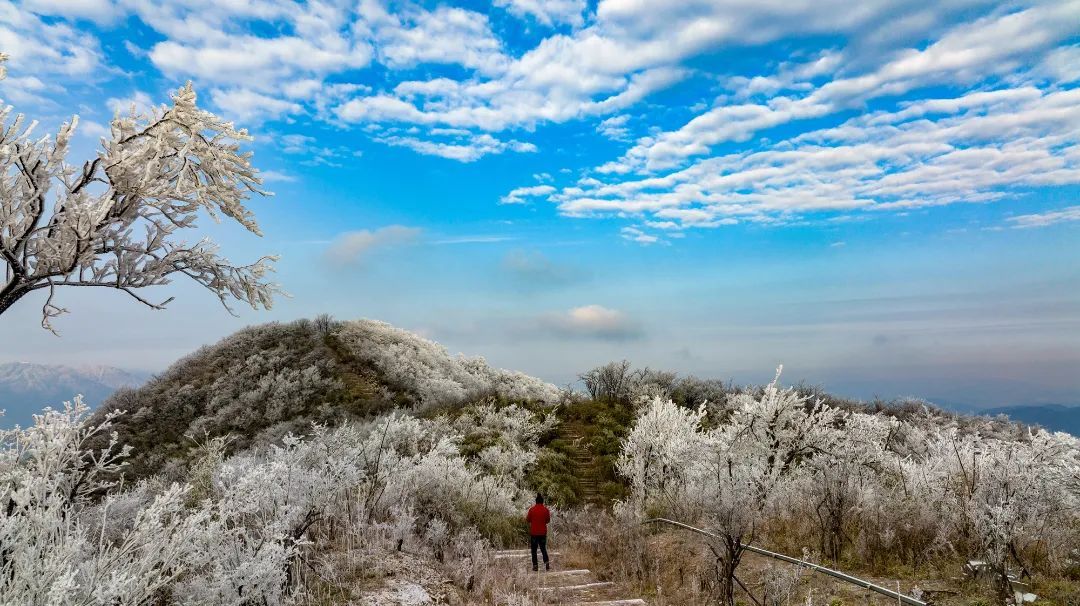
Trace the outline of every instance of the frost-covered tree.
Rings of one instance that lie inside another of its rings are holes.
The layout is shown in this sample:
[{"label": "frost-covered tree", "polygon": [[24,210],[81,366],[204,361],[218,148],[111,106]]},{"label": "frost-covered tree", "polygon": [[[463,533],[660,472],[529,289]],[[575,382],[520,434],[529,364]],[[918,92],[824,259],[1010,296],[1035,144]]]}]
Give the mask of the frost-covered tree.
[{"label": "frost-covered tree", "polygon": [[799,479],[806,476],[814,459],[831,456],[843,440],[840,422],[845,413],[779,385],[779,371],[775,380],[757,395],[739,394],[731,399],[732,415],[728,422],[707,432],[700,426],[706,412],[681,409],[671,401],[655,400],[645,408],[626,442],[619,468],[632,481],[632,498],[645,508],[659,506],[691,513],[721,538],[710,546],[716,558],[719,599],[726,606],[734,605],[735,573],[747,543],[752,542],[779,503],[796,495]]},{"label": "frost-covered tree", "polygon": [[821,553],[826,557],[837,563],[849,538],[849,522],[881,491],[888,475],[889,442],[898,425],[895,420],[884,416],[864,414],[852,414],[844,416],[842,443],[826,456],[813,458],[803,487],[819,525]]},{"label": "frost-covered tree", "polygon": [[190,245],[179,236],[195,226],[200,210],[217,220],[222,213],[253,233],[261,234],[252,214],[243,204],[251,193],[264,194],[258,172],[250,162],[251,154],[240,150],[240,143],[252,139],[246,132],[196,106],[196,95],[189,83],[174,94],[171,107],[158,107],[145,114],[116,115],[96,157],[79,165],[68,162],[68,145],[79,121],[77,116],[61,127],[55,137],[35,137],[36,122],[28,122],[22,114],[12,117],[12,107],[0,107],[0,257],[5,265],[0,288],[0,315],[29,294],[42,290],[48,294],[42,309],[42,326],[51,330],[50,320],[65,311],[53,301],[57,287],[103,287],[121,290],[143,304],[159,310],[172,300],[154,302],[137,292],[143,288],[169,284],[175,277],[186,276],[214,293],[228,309],[231,300],[268,308],[279,287],[265,280],[274,257],[264,257],[249,265],[234,265],[219,254],[217,246],[207,238]]},{"label": "frost-covered tree", "polygon": [[[105,477],[117,470],[127,452],[113,441],[103,450],[92,450],[86,445],[94,435],[109,432],[110,420],[94,425],[82,422],[88,407],[77,398],[62,411],[45,410],[29,428],[0,431],[0,535],[0,604],[138,604],[154,602],[162,590],[193,569],[198,557],[199,537],[205,534],[212,522],[204,510],[186,511],[185,504],[186,486],[171,485],[152,497],[140,491],[123,495],[109,495],[92,507],[91,496],[116,487]],[[106,522],[110,515],[126,519],[117,533],[106,531],[117,525]]]},{"label": "frost-covered tree", "polygon": [[700,461],[708,445],[708,437],[700,426],[705,414],[704,405],[696,410],[682,408],[670,401],[655,397],[643,408],[623,444],[623,448],[617,463],[618,472],[630,481],[631,493],[638,508],[677,512],[692,499],[688,492],[702,488],[692,483],[695,463]]}]

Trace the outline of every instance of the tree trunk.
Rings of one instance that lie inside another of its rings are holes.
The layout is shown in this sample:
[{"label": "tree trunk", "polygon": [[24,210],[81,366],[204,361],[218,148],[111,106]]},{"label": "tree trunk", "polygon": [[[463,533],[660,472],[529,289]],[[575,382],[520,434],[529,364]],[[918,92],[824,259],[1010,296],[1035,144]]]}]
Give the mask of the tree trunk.
[{"label": "tree trunk", "polygon": [[995,570],[996,583],[998,603],[1004,606],[1011,603],[1014,597],[1006,566],[1004,564]]},{"label": "tree trunk", "polygon": [[718,603],[722,606],[735,606],[734,594],[736,585],[735,578],[735,572],[741,558],[743,548],[738,537],[725,536],[719,550],[714,549],[717,559]]},{"label": "tree trunk", "polygon": [[28,284],[14,280],[6,286],[0,289],[0,316],[6,311],[17,301],[30,292]]}]

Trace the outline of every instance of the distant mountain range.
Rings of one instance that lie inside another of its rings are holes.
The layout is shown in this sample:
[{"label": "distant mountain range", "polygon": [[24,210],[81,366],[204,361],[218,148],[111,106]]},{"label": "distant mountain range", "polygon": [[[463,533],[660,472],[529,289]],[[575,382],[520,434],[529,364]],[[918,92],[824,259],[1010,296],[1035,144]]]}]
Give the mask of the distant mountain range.
[{"label": "distant mountain range", "polygon": [[1037,405],[999,407],[980,411],[977,414],[992,416],[1003,414],[1013,420],[1040,426],[1050,431],[1063,431],[1080,437],[1080,406],[1068,406],[1057,404],[1041,404]]},{"label": "distant mountain range", "polygon": [[32,423],[32,415],[39,412],[46,406],[61,408],[64,401],[70,401],[77,394],[82,394],[86,403],[96,407],[121,386],[138,387],[151,377],[150,373],[97,365],[76,367],[15,362],[0,364],[0,408],[6,412],[0,419],[0,427],[11,427],[17,424],[24,426]]}]

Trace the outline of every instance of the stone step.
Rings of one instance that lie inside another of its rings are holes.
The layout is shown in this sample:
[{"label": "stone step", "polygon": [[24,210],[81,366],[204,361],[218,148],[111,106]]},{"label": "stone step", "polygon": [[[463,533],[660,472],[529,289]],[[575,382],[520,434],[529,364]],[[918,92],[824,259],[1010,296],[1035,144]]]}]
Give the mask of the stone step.
[{"label": "stone step", "polygon": [[549,571],[542,568],[538,571],[534,571],[528,570],[527,579],[534,581],[546,582],[551,579],[552,583],[556,582],[569,580],[571,584],[587,582],[592,579],[592,572],[587,569],[551,570]]},{"label": "stone step", "polygon": [[541,571],[537,572],[532,572],[523,578],[535,589],[539,589],[586,585],[595,581],[593,574],[588,570],[558,571]]},{"label": "stone step", "polygon": [[615,586],[614,582],[602,581],[586,583],[572,585],[554,586],[548,586],[536,588],[537,592],[547,593],[588,592],[609,589]]},{"label": "stone step", "polygon": [[592,574],[591,570],[587,569],[567,569],[565,570],[560,570],[542,571],[536,572],[534,576],[551,578],[552,577],[560,578],[576,576],[587,576]]},{"label": "stone step", "polygon": [[[528,550],[507,550],[503,551],[495,552],[494,557],[495,560],[502,560],[520,558],[531,558],[531,552]],[[560,552],[548,550],[549,557],[561,556]],[[542,557],[539,551],[537,552],[538,559]]]}]

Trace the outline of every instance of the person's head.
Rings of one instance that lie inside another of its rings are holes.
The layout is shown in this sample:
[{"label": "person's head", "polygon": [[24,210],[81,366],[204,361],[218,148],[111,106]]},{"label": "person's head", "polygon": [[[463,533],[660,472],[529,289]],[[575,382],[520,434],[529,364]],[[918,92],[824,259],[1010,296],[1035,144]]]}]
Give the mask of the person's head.
[{"label": "person's head", "polygon": [[538,493],[536,496],[535,501],[536,504],[542,504],[544,503],[544,499],[543,495]]}]

